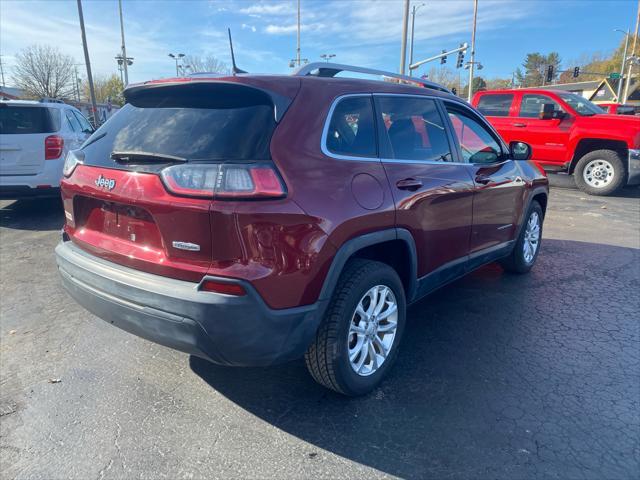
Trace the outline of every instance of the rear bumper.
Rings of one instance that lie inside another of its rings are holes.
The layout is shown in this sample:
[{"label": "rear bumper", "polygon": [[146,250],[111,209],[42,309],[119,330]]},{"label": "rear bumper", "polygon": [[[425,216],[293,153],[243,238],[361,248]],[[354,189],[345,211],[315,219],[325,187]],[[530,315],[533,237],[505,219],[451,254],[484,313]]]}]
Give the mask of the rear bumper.
[{"label": "rear bumper", "polygon": [[36,197],[51,196],[59,196],[59,191],[60,181],[62,177],[62,169],[64,161],[64,155],[58,159],[44,161],[44,166],[41,172],[35,174],[13,175],[7,175],[4,171],[0,177],[0,195],[2,195],[2,199],[12,199]]},{"label": "rear bumper", "polygon": [[18,186],[0,185],[0,200],[7,200],[29,198],[52,197],[60,197],[60,187],[34,188],[27,186]]},{"label": "rear bumper", "polygon": [[628,176],[627,185],[636,185],[640,184],[640,149],[629,149],[628,168]]},{"label": "rear bumper", "polygon": [[141,272],[100,259],[81,250],[68,240],[56,246],[56,258],[64,287],[76,301],[92,313],[115,326],[146,339],[224,365],[249,366],[262,366],[280,363],[300,357],[314,338],[325,303],[320,302],[307,306],[278,310],[270,309],[250,284],[237,280],[224,280],[241,283],[247,292],[246,296],[234,296],[198,291],[197,284]]}]

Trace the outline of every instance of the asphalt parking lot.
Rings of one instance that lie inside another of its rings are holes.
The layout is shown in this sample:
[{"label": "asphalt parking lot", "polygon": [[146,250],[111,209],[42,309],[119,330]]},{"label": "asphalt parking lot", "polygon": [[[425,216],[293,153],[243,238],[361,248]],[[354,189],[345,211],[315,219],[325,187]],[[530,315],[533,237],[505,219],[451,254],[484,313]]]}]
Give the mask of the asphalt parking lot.
[{"label": "asphalt parking lot", "polygon": [[3,478],[376,478],[380,477],[500,479],[547,478],[627,479],[640,476],[640,189],[626,189],[616,198],[589,197],[573,189],[552,188],[539,263],[528,276],[510,276],[492,264],[435,293],[412,308],[399,359],[389,379],[368,398],[346,399],[323,389],[310,379],[301,361],[267,369],[233,369],[219,367],[131,336],[84,312],[61,288],[53,256],[64,214],[55,201],[0,202],[0,470]]}]

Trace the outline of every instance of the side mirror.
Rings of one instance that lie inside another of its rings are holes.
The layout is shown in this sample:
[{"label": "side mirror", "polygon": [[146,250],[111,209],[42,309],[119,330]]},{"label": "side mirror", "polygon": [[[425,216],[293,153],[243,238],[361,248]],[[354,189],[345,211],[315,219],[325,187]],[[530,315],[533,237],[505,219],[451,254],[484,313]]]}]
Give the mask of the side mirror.
[{"label": "side mirror", "polygon": [[552,104],[548,104],[546,103],[541,105],[539,115],[539,119],[543,120],[547,120],[552,119],[554,118],[555,108],[556,107]]},{"label": "side mirror", "polygon": [[510,155],[513,160],[528,160],[531,158],[532,150],[530,145],[523,142],[515,141],[510,143]]}]

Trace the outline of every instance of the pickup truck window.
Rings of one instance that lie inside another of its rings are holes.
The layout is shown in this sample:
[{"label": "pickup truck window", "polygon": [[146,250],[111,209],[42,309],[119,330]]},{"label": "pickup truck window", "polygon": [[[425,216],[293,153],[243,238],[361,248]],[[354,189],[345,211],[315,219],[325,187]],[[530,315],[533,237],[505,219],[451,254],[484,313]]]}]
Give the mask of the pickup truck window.
[{"label": "pickup truck window", "polygon": [[484,116],[508,116],[510,108],[512,104],[514,96],[513,94],[485,94],[480,97],[477,108]]},{"label": "pickup truck window", "polygon": [[543,104],[554,104],[554,110],[563,111],[558,103],[547,95],[537,94],[526,94],[523,95],[520,107],[519,117],[536,118],[539,116],[541,108]]},{"label": "pickup truck window", "polygon": [[605,111],[600,107],[586,99],[578,95],[571,93],[560,93],[559,96],[563,100],[571,107],[580,115],[584,116],[588,116],[605,113]]}]

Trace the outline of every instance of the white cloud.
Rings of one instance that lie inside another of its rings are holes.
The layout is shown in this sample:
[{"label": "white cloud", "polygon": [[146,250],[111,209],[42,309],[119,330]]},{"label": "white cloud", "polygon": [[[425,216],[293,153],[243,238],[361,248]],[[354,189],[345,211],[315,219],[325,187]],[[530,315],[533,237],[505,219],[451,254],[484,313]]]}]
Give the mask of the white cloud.
[{"label": "white cloud", "polygon": [[248,29],[252,31],[252,32],[256,32],[256,30],[257,30],[255,26],[249,25],[243,22],[241,26],[243,30],[246,29]]},{"label": "white cloud", "polygon": [[266,3],[265,2],[252,5],[248,7],[240,9],[239,12],[243,14],[258,16],[289,15],[296,13],[297,8],[293,0],[290,2]]},{"label": "white cloud", "polygon": [[[264,32],[269,34],[276,35],[284,35],[293,33],[297,31],[297,24],[277,25],[270,24],[265,27]],[[312,24],[302,24],[300,28],[302,32],[321,31],[325,28],[325,25],[321,23],[316,23]]]}]

